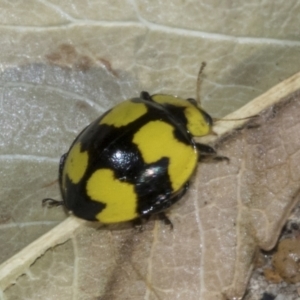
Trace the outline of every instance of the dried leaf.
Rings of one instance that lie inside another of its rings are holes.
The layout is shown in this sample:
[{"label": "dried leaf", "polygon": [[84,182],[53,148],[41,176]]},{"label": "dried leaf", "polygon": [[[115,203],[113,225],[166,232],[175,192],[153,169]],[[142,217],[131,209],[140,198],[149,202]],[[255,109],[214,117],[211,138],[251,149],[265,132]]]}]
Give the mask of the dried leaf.
[{"label": "dried leaf", "polygon": [[[145,297],[152,299],[173,299],[177,297],[187,299],[238,299],[242,297],[252,268],[253,259],[258,248],[267,250],[273,247],[288,215],[298,199],[300,172],[298,167],[300,142],[299,126],[300,110],[299,92],[294,90],[300,88],[300,74],[297,74],[254,101],[236,113],[235,117],[242,117],[249,112],[257,114],[262,105],[264,110],[259,117],[246,124],[246,128],[234,131],[219,126],[215,129],[223,132],[222,139],[218,141],[218,147],[221,154],[230,157],[230,163],[222,162],[211,164],[201,164],[194,182],[186,198],[170,211],[170,216],[176,228],[172,231],[160,222],[149,222],[143,232],[139,233],[134,229],[120,226],[97,229],[87,226],[81,227],[77,234],[72,235],[72,223],[77,228],[79,224],[72,220],[68,221],[71,227],[61,223],[50,238],[44,237],[2,266],[2,288],[8,287],[7,274],[20,275],[46,249],[53,248],[30,267],[30,273],[38,274],[33,289],[29,287],[33,284],[32,276],[21,277],[17,284],[7,289],[5,295],[10,299],[15,299],[24,289],[32,291],[25,295],[32,300],[35,294],[41,297],[57,296],[56,292],[67,298],[73,294],[80,294],[80,299],[138,299]],[[42,284],[49,277],[63,276],[63,283],[55,282],[55,286]],[[69,234],[70,241],[60,247],[61,239],[66,240]],[[42,276],[45,263],[47,267],[47,277]],[[21,268],[19,259],[24,256],[31,257],[23,259]],[[65,267],[60,266],[68,262]]]}]

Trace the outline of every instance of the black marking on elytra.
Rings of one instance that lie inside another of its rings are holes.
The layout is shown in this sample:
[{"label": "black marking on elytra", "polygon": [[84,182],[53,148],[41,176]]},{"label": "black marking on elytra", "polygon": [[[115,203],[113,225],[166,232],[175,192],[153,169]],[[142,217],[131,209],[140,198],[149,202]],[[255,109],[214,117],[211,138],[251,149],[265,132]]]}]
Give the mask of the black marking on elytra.
[{"label": "black marking on elytra", "polygon": [[92,201],[86,197],[85,185],[81,183],[77,184],[72,183],[69,178],[66,178],[66,186],[69,194],[64,197],[64,203],[67,209],[73,212],[78,217],[91,221],[96,221],[96,215],[102,211],[106,206],[106,204],[96,201]]}]

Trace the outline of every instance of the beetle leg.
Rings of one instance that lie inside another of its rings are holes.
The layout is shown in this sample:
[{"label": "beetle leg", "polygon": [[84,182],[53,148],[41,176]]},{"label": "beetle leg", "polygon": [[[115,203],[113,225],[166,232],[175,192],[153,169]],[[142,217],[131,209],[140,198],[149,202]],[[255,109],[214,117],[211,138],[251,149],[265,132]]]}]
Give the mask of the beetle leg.
[{"label": "beetle leg", "polygon": [[[133,227],[139,232],[145,231],[144,230],[144,222],[148,222],[151,216],[150,214],[136,219],[132,221]],[[168,217],[164,212],[159,212],[161,213],[157,213],[158,218],[166,224],[164,225],[169,225],[171,230],[173,230],[173,226],[174,227],[171,221]]]},{"label": "beetle leg", "polygon": [[153,101],[149,93],[145,91],[142,91],[140,94],[140,98],[144,100],[151,101]]},{"label": "beetle leg", "polygon": [[62,201],[57,200],[50,198],[46,198],[42,200],[42,205],[45,206],[47,205],[47,207],[51,207],[49,208],[54,207],[64,205],[64,202]]},{"label": "beetle leg", "polygon": [[196,142],[196,146],[198,150],[201,155],[208,155],[212,156],[217,154],[217,153],[213,147],[212,149],[212,147],[205,144],[197,143]]},{"label": "beetle leg", "polygon": [[[185,194],[189,187],[189,182],[187,182],[179,193],[179,194],[176,195],[169,199],[169,206],[173,205],[176,202],[183,197],[184,193]],[[166,225],[169,225],[171,230],[173,230],[174,227],[172,222],[167,215],[166,215],[164,211],[162,211],[157,213],[159,219],[163,221]]]},{"label": "beetle leg", "polygon": [[135,228],[139,231],[143,231],[143,223],[148,221],[152,215],[158,215],[158,218],[163,221],[166,225],[170,225],[170,228],[173,229],[173,225],[171,221],[167,216],[164,211],[174,204],[176,202],[181,199],[188,189],[189,187],[189,182],[186,182],[180,191],[176,194],[172,196],[167,197],[167,198],[163,200],[165,201],[150,211],[149,213],[142,215],[138,218],[133,220],[132,223]]},{"label": "beetle leg", "polygon": [[196,143],[196,146],[200,155],[199,156],[198,161],[208,161],[212,160],[217,161],[225,161],[229,162],[229,158],[225,156],[221,156],[217,155],[217,153],[215,149],[210,146],[203,144],[199,143]]},{"label": "beetle leg", "polygon": [[138,218],[136,219],[135,219],[131,221],[132,223],[132,225],[134,228],[135,229],[139,232],[142,232],[144,230],[143,226],[143,222],[142,218]]},{"label": "beetle leg", "polygon": [[172,222],[164,212],[161,212],[157,214],[159,219],[165,223],[165,225],[171,226],[170,227],[170,228],[172,231],[174,227]]}]

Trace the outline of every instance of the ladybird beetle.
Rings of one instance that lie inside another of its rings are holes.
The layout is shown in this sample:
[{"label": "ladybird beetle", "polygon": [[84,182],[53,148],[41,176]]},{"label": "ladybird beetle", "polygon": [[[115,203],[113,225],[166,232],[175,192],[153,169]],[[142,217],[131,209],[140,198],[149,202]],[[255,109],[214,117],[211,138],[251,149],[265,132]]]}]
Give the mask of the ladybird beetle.
[{"label": "ladybird beetle", "polygon": [[77,217],[92,221],[99,221],[103,223],[114,223],[144,218],[163,212],[180,199],[188,189],[189,181],[194,172],[199,160],[206,156],[215,155],[214,149],[209,146],[195,142],[194,137],[203,136],[212,132],[212,118],[198,106],[194,99],[182,99],[174,96],[162,94],[150,95],[146,92],[142,92],[140,97],[129,99],[117,105],[105,113],[85,128],[77,137],[66,154],[61,157],[59,171],[59,182],[63,201],[58,201],[47,198],[42,201],[63,205]]}]

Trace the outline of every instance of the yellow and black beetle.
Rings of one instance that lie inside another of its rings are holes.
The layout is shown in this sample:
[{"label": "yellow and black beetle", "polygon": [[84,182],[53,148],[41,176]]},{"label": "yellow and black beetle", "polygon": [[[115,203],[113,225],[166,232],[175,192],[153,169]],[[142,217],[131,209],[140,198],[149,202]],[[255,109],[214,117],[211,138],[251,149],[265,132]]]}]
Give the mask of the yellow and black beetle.
[{"label": "yellow and black beetle", "polygon": [[139,97],[124,101],[102,115],[83,130],[77,137],[66,154],[61,157],[59,172],[59,181],[63,202],[44,198],[44,202],[52,202],[52,204],[62,204],[77,217],[92,221],[99,221],[103,223],[113,223],[127,221],[150,216],[150,215],[163,212],[182,197],[188,188],[189,181],[202,155],[215,155],[215,150],[209,146],[194,142],[194,137],[208,135],[211,131],[213,121],[211,117],[199,107],[194,99],[182,99],[174,96],[162,94],[150,95],[143,91]]}]

